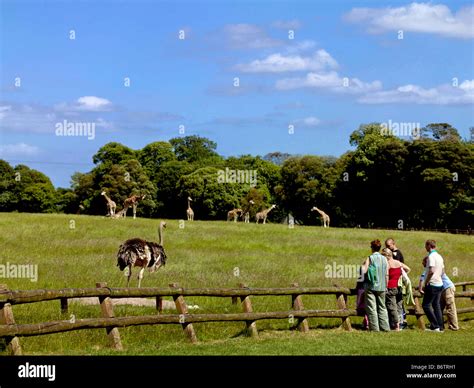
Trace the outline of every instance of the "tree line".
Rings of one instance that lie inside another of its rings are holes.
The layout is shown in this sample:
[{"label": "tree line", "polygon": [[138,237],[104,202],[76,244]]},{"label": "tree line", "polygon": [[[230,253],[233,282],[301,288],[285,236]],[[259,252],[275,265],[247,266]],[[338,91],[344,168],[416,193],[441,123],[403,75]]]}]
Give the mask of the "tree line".
[{"label": "tree line", "polygon": [[[280,222],[290,213],[299,224],[320,224],[319,218],[309,210],[315,205],[331,216],[331,225],[344,227],[433,228],[467,228],[473,225],[474,213],[473,181],[474,157],[472,140],[463,140],[456,129],[447,123],[430,124],[423,128],[416,139],[405,140],[389,133],[378,123],[362,125],[350,135],[349,143],[354,148],[339,157],[307,155],[291,155],[280,152],[273,152],[262,157],[249,155],[223,157],[216,152],[217,144],[209,139],[197,136],[188,136],[150,143],[140,150],[135,150],[114,141],[101,147],[93,157],[94,168],[86,173],[77,172],[72,175],[70,188],[55,189],[47,175],[23,165],[12,166],[0,159],[0,212],[60,212],[77,214],[106,215],[106,204],[101,192],[105,190],[120,208],[124,200],[132,194],[147,194],[139,207],[138,216],[185,219],[188,195],[193,198],[193,207],[197,220],[225,220],[227,212],[234,208],[247,208],[251,199],[255,203],[251,208],[251,216],[274,203],[278,207],[269,215],[269,221]],[[256,172],[256,182],[221,180],[224,171],[235,175]]]}]

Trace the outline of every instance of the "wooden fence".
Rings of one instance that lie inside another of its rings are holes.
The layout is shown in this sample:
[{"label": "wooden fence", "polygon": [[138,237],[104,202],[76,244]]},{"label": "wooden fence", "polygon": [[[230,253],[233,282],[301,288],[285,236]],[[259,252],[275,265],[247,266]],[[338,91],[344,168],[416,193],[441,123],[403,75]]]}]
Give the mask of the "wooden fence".
[{"label": "wooden fence", "polygon": [[[345,330],[352,330],[350,317],[358,315],[356,310],[347,308],[347,297],[356,294],[356,290],[342,287],[300,287],[296,282],[287,288],[250,288],[241,283],[238,288],[226,289],[212,289],[208,288],[190,289],[181,288],[175,282],[168,288],[109,288],[106,283],[97,283],[95,288],[15,291],[8,290],[6,286],[0,285],[0,338],[4,338],[9,352],[14,355],[22,355],[19,337],[42,335],[86,329],[106,329],[111,347],[118,350],[122,349],[119,327],[165,324],[180,324],[187,338],[193,343],[198,342],[193,324],[205,322],[245,322],[245,332],[252,337],[258,337],[256,321],[267,319],[288,319],[292,329],[298,329],[303,332],[309,332],[308,318],[340,318],[342,326]],[[73,320],[62,320],[31,324],[15,324],[12,305],[59,300],[62,313],[68,313],[68,300],[85,297],[95,297],[99,299],[102,317]],[[157,312],[162,313],[162,301],[165,296],[172,297],[178,314],[162,314],[135,316],[115,317],[113,309],[112,298],[132,298],[155,297]],[[189,314],[184,297],[189,296],[232,298],[232,303],[236,304],[240,298],[243,313],[209,314]],[[284,296],[291,297],[290,309],[286,311],[266,312],[253,312],[250,296]],[[302,295],[335,295],[337,310],[313,310],[304,308]],[[417,326],[423,330],[425,326],[420,302],[421,294],[414,290],[415,307],[408,310],[409,314],[417,316]],[[474,304],[474,290],[469,290],[467,286],[474,285],[474,281],[456,283],[456,287],[462,287],[463,291],[456,293],[456,298],[470,298]],[[458,314],[474,312],[474,307],[458,308]]]},{"label": "wooden fence", "polygon": [[[456,234],[471,235],[473,234],[473,230],[470,228],[466,229],[462,229],[444,228],[439,229],[423,228],[405,227],[404,229],[394,228],[379,226],[374,228],[370,225],[365,225],[361,228],[368,229],[384,230],[403,231],[410,231],[444,233]],[[360,228],[360,226],[356,227],[351,227],[351,229]]]}]

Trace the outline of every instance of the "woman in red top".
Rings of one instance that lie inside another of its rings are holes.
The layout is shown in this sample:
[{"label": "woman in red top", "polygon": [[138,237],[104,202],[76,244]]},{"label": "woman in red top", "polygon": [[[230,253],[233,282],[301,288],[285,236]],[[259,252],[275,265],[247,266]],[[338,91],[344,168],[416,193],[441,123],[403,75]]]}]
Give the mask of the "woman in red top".
[{"label": "woman in red top", "polygon": [[400,261],[393,259],[393,255],[391,249],[385,248],[381,252],[387,259],[389,271],[389,278],[387,286],[386,299],[385,301],[388,312],[390,326],[392,330],[399,331],[399,317],[398,310],[402,302],[401,293],[399,292],[398,283],[402,273],[402,267],[407,274],[410,270],[410,268]]}]

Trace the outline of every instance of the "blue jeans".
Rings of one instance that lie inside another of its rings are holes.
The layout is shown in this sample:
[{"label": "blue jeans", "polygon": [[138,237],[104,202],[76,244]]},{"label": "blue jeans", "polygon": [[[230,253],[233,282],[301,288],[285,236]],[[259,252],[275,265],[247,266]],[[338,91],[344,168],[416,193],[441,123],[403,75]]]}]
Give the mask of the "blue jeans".
[{"label": "blue jeans", "polygon": [[438,329],[443,330],[444,326],[443,317],[441,308],[440,304],[441,294],[443,289],[442,285],[438,287],[430,285],[427,285],[424,290],[424,295],[422,307],[431,325],[431,329]]}]

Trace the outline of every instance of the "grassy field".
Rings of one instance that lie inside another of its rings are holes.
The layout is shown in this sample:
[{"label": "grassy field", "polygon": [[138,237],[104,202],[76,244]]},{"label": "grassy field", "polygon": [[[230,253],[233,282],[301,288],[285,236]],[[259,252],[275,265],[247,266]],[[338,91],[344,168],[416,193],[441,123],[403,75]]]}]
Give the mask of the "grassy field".
[{"label": "grassy field", "polygon": [[[164,244],[169,258],[167,266],[152,274],[146,272],[142,285],[164,287],[173,281],[184,287],[233,287],[242,281],[252,287],[285,287],[296,281],[302,286],[331,286],[335,284],[354,287],[356,279],[325,278],[325,264],[360,264],[369,252],[369,242],[375,238],[394,237],[413,271],[410,277],[414,281],[419,276],[426,238],[435,238],[446,263],[448,273],[454,281],[474,280],[474,266],[473,237],[437,233],[307,227],[288,228],[284,225],[271,224],[261,225],[227,222],[201,222],[187,223],[181,229],[177,220],[168,220]],[[461,316],[461,331],[440,333],[423,332],[415,328],[413,318],[409,318],[410,328],[401,332],[383,333],[370,333],[359,330],[361,318],[352,318],[354,332],[345,332],[339,328],[340,319],[310,319],[310,334],[288,331],[289,323],[283,320],[257,321],[260,337],[255,341],[242,335],[243,323],[207,323],[194,325],[200,344],[188,344],[179,325],[146,326],[120,329],[125,350],[119,354],[174,355],[277,355],[381,355],[474,354],[474,314]],[[136,219],[111,220],[103,217],[1,213],[0,218],[0,263],[38,264],[39,274],[37,283],[26,279],[0,279],[12,289],[95,287],[95,282],[107,282],[110,287],[125,287],[126,279],[116,266],[116,254],[120,243],[129,238],[138,237],[156,241],[158,220]],[[108,348],[104,330],[88,330],[20,339],[24,352],[30,354],[104,355],[117,353]],[[59,301],[16,306],[12,309],[18,324],[69,318],[60,314]],[[230,298],[187,298],[188,304],[200,305],[199,313],[240,312],[240,306],[231,304]],[[254,311],[288,310],[290,303],[289,297],[253,297]],[[335,309],[335,296],[303,296],[304,307],[318,309]],[[99,317],[99,307],[71,304],[70,311],[78,318]],[[116,306],[116,316],[157,313],[152,307]],[[459,307],[470,306],[472,301],[465,299],[458,303]],[[349,297],[349,306],[354,308],[355,298]],[[131,285],[136,286],[135,275]]]}]

